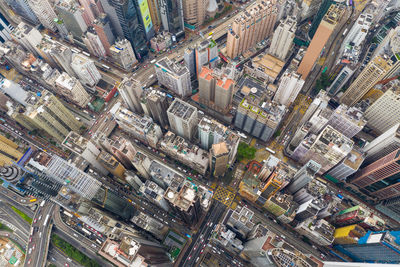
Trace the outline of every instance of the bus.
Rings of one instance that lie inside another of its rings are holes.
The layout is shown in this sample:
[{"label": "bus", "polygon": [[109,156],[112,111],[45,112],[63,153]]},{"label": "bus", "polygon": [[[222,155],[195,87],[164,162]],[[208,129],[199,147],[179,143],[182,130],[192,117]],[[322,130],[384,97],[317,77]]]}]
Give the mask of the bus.
[{"label": "bus", "polygon": [[187,180],[192,181],[193,181],[191,177],[187,177]]},{"label": "bus", "polygon": [[108,66],[104,64],[100,65],[105,69],[109,71],[110,70],[112,69]]},{"label": "bus", "polygon": [[71,48],[71,51],[75,53],[81,53],[82,51],[76,48]]},{"label": "bus", "polygon": [[71,218],[74,216],[72,214],[64,210],[63,213],[69,217]]},{"label": "bus", "polygon": [[150,64],[154,64],[156,61],[156,59],[154,59],[150,61]]},{"label": "bus", "polygon": [[271,149],[267,147],[266,146],[266,151],[270,152],[272,154],[276,154],[274,153],[276,152]]},{"label": "bus", "polygon": [[48,222],[50,216],[51,215],[47,214],[43,224],[43,226],[46,226]]},{"label": "bus", "polygon": [[90,54],[84,51],[83,50],[82,54],[88,57],[90,57]]},{"label": "bus", "polygon": [[82,231],[88,235],[91,235],[91,231],[90,233],[87,229],[83,228],[82,227]]},{"label": "bus", "polygon": [[40,205],[40,207],[43,207],[45,203],[45,200],[43,200]]}]

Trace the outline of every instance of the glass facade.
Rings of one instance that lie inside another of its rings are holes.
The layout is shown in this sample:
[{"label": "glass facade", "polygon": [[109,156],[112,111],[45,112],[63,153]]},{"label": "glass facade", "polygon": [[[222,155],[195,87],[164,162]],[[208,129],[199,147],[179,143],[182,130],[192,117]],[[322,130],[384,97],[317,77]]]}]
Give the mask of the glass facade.
[{"label": "glass facade", "polygon": [[184,30],[183,11],[182,4],[182,0],[160,0],[160,12],[163,28],[168,31],[175,36],[176,40],[172,40],[174,41],[178,40],[183,39],[185,35]]}]

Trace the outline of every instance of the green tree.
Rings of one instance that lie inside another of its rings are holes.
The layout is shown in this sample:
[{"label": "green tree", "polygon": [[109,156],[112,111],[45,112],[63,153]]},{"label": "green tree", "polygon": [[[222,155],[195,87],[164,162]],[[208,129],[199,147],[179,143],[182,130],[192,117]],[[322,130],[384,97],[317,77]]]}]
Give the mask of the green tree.
[{"label": "green tree", "polygon": [[257,148],[252,147],[247,144],[243,142],[240,142],[238,146],[237,153],[237,158],[239,161],[245,159],[252,159],[255,157],[256,149]]}]

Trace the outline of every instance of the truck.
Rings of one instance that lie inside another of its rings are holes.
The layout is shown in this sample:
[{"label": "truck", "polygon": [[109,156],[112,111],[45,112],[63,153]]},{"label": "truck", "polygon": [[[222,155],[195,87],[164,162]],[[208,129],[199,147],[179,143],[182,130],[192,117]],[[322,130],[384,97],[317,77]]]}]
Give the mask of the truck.
[{"label": "truck", "polygon": [[44,221],[43,226],[46,226],[48,222],[50,216],[51,215],[47,214]]}]

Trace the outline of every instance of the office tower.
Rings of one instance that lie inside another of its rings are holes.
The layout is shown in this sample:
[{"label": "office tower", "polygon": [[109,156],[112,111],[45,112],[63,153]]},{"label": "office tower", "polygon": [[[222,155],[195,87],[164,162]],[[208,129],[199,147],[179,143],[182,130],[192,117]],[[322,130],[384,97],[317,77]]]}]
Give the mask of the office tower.
[{"label": "office tower", "polygon": [[13,39],[27,50],[32,53],[36,55],[38,55],[38,51],[36,47],[40,44],[43,37],[41,33],[37,29],[32,27],[28,25],[23,22],[22,22],[12,31],[11,36]]},{"label": "office tower", "polygon": [[140,60],[148,53],[148,49],[146,44],[146,40],[145,31],[143,27],[139,21],[139,12],[134,0],[100,0],[105,13],[106,13],[109,18],[114,31],[116,32],[116,37],[123,38],[127,39],[131,44],[136,57]]},{"label": "office tower", "polygon": [[81,54],[73,54],[72,59],[71,66],[74,71],[82,83],[86,85],[87,86],[92,87],[96,85],[100,80],[101,79],[101,75],[97,69],[93,61],[87,57]]},{"label": "office tower", "polygon": [[268,101],[264,102],[255,95],[250,95],[244,98],[238,106],[234,122],[235,127],[241,129],[255,137],[260,139],[265,142],[271,138],[279,126],[282,119],[285,113],[286,108],[282,105],[278,105],[277,103]]},{"label": "office tower", "polygon": [[11,33],[14,28],[13,27],[3,15],[4,14],[0,14],[0,42],[3,43],[9,40],[11,40]]},{"label": "office tower", "polygon": [[304,81],[299,74],[292,71],[287,70],[282,76],[279,85],[274,97],[274,101],[275,101],[282,105],[289,106],[291,105],[296,98],[301,89],[304,84]]},{"label": "office tower", "polygon": [[354,142],[350,139],[329,125],[322,130],[322,131],[319,135],[309,134],[296,148],[291,156],[294,160],[298,161],[303,164],[310,160],[312,160],[316,162],[322,166],[320,170],[319,169],[319,174],[323,174],[341,161],[352,149]]},{"label": "office tower", "polygon": [[356,172],[360,167],[363,162],[365,157],[364,154],[354,149],[341,161],[341,162],[334,167],[328,171],[326,175],[330,176],[338,180],[344,181],[348,177]]},{"label": "office tower", "polygon": [[130,70],[137,62],[137,60],[131,44],[127,39],[120,39],[115,42],[115,44],[110,47],[109,50],[112,58],[115,63],[120,66],[126,70]]},{"label": "office tower", "polygon": [[316,162],[312,160],[310,160],[300,169],[296,172],[292,180],[288,186],[287,185],[287,190],[292,194],[298,191],[309,183],[314,177],[317,172],[319,172],[321,165]]},{"label": "office tower", "polygon": [[81,196],[90,200],[92,199],[100,188],[101,182],[89,175],[78,169],[74,166],[68,162],[61,158],[57,156],[52,156],[52,158],[46,167],[45,173],[47,174],[55,180]]},{"label": "office tower", "polygon": [[170,106],[167,111],[168,118],[170,126],[172,131],[181,136],[189,140],[193,140],[195,136],[197,131],[198,117],[197,109],[191,105],[177,98],[176,98]]},{"label": "office tower", "polygon": [[274,32],[269,50],[269,54],[270,54],[281,59],[281,60],[285,60],[292,46],[293,41],[297,27],[297,22],[295,17],[287,17],[285,20],[281,21],[277,28],[276,28]]},{"label": "office tower", "polygon": [[143,90],[140,82],[134,79],[133,76],[129,76],[131,77],[125,77],[119,85],[117,90],[121,93],[122,98],[130,110],[139,114],[143,113],[143,110],[140,101]]},{"label": "office tower", "polygon": [[400,183],[397,178],[400,172],[400,166],[399,162],[400,154],[400,149],[397,149],[389,154],[362,168],[358,171],[350,181],[350,183],[358,187],[362,192],[381,200],[395,197],[400,195]]},{"label": "office tower", "polygon": [[32,10],[35,14],[41,24],[46,28],[54,32],[57,30],[56,24],[55,20],[57,20],[57,16],[52,6],[48,0],[28,0],[28,2]]},{"label": "office tower", "polygon": [[309,74],[313,68],[315,63],[319,57],[328,40],[335,29],[336,26],[339,22],[343,15],[345,10],[343,5],[336,4],[331,6],[324,17],[319,25],[317,30],[301,62],[297,71],[300,75],[301,74],[303,79],[306,79]]},{"label": "office tower", "polygon": [[55,9],[58,15],[58,19],[64,24],[68,31],[70,33],[73,35],[74,39],[81,40],[81,36],[87,30],[87,26],[83,18],[83,14],[79,6],[75,0],[60,0],[55,4]]},{"label": "office tower", "polygon": [[334,96],[337,94],[338,94],[341,89],[351,77],[355,70],[348,66],[345,66],[340,72],[332,83],[327,89],[328,94],[332,96]]},{"label": "office tower", "polygon": [[100,172],[104,175],[108,175],[108,172],[97,160],[98,155],[100,154],[100,150],[97,147],[95,143],[73,131],[71,131],[62,143],[62,146],[68,149],[76,155],[80,156],[90,163],[94,169]]},{"label": "office tower", "polygon": [[10,6],[13,11],[25,19],[29,22],[35,25],[39,23],[38,19],[35,14],[32,10],[28,3],[28,0],[6,0],[5,2]]},{"label": "office tower", "polygon": [[160,207],[166,211],[169,211],[170,207],[167,201],[164,197],[165,191],[155,183],[149,180],[146,180],[146,181],[139,189],[142,194],[151,202]]},{"label": "office tower", "polygon": [[183,11],[182,0],[159,0],[159,10],[163,29],[171,33],[173,36],[172,38],[173,42],[179,41],[185,37],[184,26]]},{"label": "office tower", "polygon": [[86,91],[80,82],[74,77],[70,77],[67,73],[63,72],[56,80],[55,83],[58,94],[59,93],[63,95],[75,103],[79,106],[83,108],[87,106],[91,99],[91,97]]},{"label": "office tower", "polygon": [[14,161],[15,162],[18,162],[19,160],[23,155],[24,154],[16,149],[18,149],[18,145],[4,136],[0,134],[0,166],[2,167],[6,165],[12,165]]},{"label": "office tower", "polygon": [[206,16],[207,7],[209,2],[209,0],[202,0],[198,1],[194,0],[185,0],[187,1],[182,1],[183,3],[183,14],[185,23],[195,27],[199,27],[200,26],[204,23]]},{"label": "office tower", "polygon": [[119,179],[124,180],[124,175],[126,171],[125,167],[112,155],[109,153],[105,151],[101,151],[97,158],[98,162],[113,175],[119,178]]},{"label": "office tower", "polygon": [[110,56],[111,54],[109,49],[111,46],[115,41],[115,37],[111,28],[111,25],[109,17],[104,13],[100,13],[98,17],[93,22],[93,27],[99,37],[99,38],[101,42],[102,43],[107,55]]},{"label": "office tower", "polygon": [[319,26],[325,15],[328,11],[331,5],[335,3],[335,1],[333,0],[322,0],[316,15],[314,17],[308,33],[310,39],[312,39],[314,36]]},{"label": "office tower", "polygon": [[210,150],[210,157],[209,161],[210,165],[210,171],[214,177],[222,177],[225,173],[228,167],[229,153],[228,148],[225,142],[220,142],[222,143],[213,144]]},{"label": "office tower", "polygon": [[153,24],[155,31],[158,32],[161,26],[161,19],[160,15],[159,2],[156,0],[149,0],[147,1],[149,8],[150,14]]},{"label": "office tower", "polygon": [[347,226],[343,227],[337,228],[336,227],[334,235],[335,241],[334,239],[334,244],[354,244],[358,243],[359,238],[363,237],[367,233],[362,227],[355,224]]},{"label": "office tower", "polygon": [[271,1],[265,2],[261,1],[251,6],[242,14],[232,22],[232,26],[228,29],[228,33],[226,51],[228,57],[235,58],[267,37],[273,32],[273,28],[275,24],[277,15],[277,8]]},{"label": "office tower", "polygon": [[363,71],[359,75],[352,83],[348,89],[343,94],[340,99],[341,102],[349,106],[355,105],[378,81],[382,80],[385,75],[392,67],[391,61],[380,56],[376,56],[372,61],[370,61]]},{"label": "office tower", "polygon": [[171,207],[183,220],[186,224],[191,225],[195,225],[198,221],[200,219],[201,213],[200,200],[195,190],[187,180],[180,189],[180,191],[175,191],[172,187],[168,187],[165,192],[164,197],[169,203]]},{"label": "office tower", "polygon": [[107,53],[107,52],[102,43],[99,36],[97,34],[93,29],[94,28],[89,28],[87,32],[82,36],[83,41],[90,54],[96,57],[102,58],[106,57]]},{"label": "office tower", "polygon": [[210,118],[203,117],[198,124],[198,137],[200,145],[203,149],[208,150],[212,147],[213,144],[217,144],[223,142],[228,146],[229,155],[228,164],[230,165],[236,160],[236,156],[237,150],[240,140],[239,135],[234,131],[222,124],[214,120],[208,119]]},{"label": "office tower", "polygon": [[156,90],[151,90],[151,92],[146,95],[146,100],[145,98],[146,105],[149,115],[153,118],[155,122],[161,125],[161,127],[165,128],[169,125],[167,113],[164,111],[168,110],[169,105],[168,102],[167,98],[166,93]]},{"label": "office tower", "polygon": [[54,95],[49,92],[44,90],[41,94],[30,99],[25,109],[24,116],[27,120],[31,122],[35,127],[43,130],[53,137],[59,142],[62,142],[69,133],[70,131],[74,131],[79,132],[82,125],[79,121],[77,121],[70,111],[57,99]]},{"label": "office tower", "polygon": [[335,109],[331,114],[327,123],[328,124],[348,138],[352,138],[354,136],[363,129],[367,122],[364,118],[363,113],[359,108],[353,107],[348,107],[344,105],[341,105]]},{"label": "office tower", "polygon": [[383,157],[400,148],[400,124],[398,123],[373,140],[373,141],[367,144],[363,147],[363,151],[366,155],[365,164],[368,164],[374,162]]},{"label": "office tower", "polygon": [[229,112],[231,106],[234,90],[235,82],[231,79],[227,78],[225,74],[223,74],[221,70],[217,69],[211,69],[207,67],[203,66],[200,74],[198,79],[199,83],[199,102],[217,111],[225,114]]},{"label": "office tower", "polygon": [[178,95],[182,97],[190,96],[192,93],[190,75],[189,71],[187,67],[180,64],[169,59],[169,58],[165,57],[157,62],[155,65],[155,69],[157,77],[159,84],[164,86]]},{"label": "office tower", "polygon": [[78,0],[78,1],[82,8],[83,17],[87,26],[91,26],[96,17],[95,11],[93,7],[94,7],[95,4],[93,0]]},{"label": "office tower", "polygon": [[386,88],[384,94],[377,99],[371,106],[369,106],[365,113],[365,117],[367,121],[367,126],[379,134],[384,133],[398,123],[400,123],[400,100],[399,96],[400,88],[400,82],[397,80],[393,80]]},{"label": "office tower", "polygon": [[154,37],[155,33],[154,27],[153,26],[152,17],[151,17],[149,8],[147,0],[135,0],[135,6],[137,9],[139,22],[140,22],[145,34],[146,39],[148,42]]},{"label": "office tower", "polygon": [[334,247],[341,252],[350,257],[353,261],[358,262],[382,263],[389,264],[398,264],[400,261],[400,231],[383,231],[378,232],[368,231],[366,235],[360,238],[356,244],[350,244],[338,245]]}]

